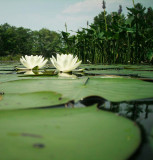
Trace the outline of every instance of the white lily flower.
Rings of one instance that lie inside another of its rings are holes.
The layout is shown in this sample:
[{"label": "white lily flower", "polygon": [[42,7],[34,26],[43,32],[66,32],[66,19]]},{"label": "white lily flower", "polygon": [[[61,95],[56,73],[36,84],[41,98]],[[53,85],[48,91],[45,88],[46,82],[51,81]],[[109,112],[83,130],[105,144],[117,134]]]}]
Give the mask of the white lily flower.
[{"label": "white lily flower", "polygon": [[57,54],[57,58],[56,60],[54,56],[53,55],[50,59],[52,63],[57,69],[58,70],[62,72],[70,72],[76,68],[80,65],[82,61],[77,62],[78,58],[76,55],[74,58],[72,54],[67,54],[69,55],[65,54],[60,54],[62,55]]},{"label": "white lily flower", "polygon": [[20,57],[20,62],[28,69],[32,69],[37,66],[39,67],[37,68],[42,68],[47,62],[49,60],[46,59],[45,61],[44,58],[41,56],[37,56],[39,55],[33,56],[34,55],[28,56],[26,54],[24,59],[23,55],[21,59]]}]

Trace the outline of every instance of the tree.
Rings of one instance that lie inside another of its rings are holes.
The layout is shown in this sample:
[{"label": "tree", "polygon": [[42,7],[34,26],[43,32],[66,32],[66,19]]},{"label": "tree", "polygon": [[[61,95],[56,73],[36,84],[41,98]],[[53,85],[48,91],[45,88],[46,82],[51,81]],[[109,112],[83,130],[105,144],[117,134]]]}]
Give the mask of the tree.
[{"label": "tree", "polygon": [[33,51],[35,51],[39,54],[44,55],[46,57],[50,57],[51,55],[56,53],[57,52],[61,42],[60,41],[60,34],[57,33],[53,31],[51,31],[47,29],[44,28],[42,29],[37,32],[38,31],[33,32],[34,43],[33,47]]},{"label": "tree", "polygon": [[60,48],[62,43],[61,40],[61,35],[56,32],[52,31],[49,30],[44,28],[39,31],[32,31],[32,30],[21,27],[17,28],[18,27],[10,26],[9,24],[5,23],[6,24],[0,25],[0,56],[6,56],[11,55],[9,56],[22,55],[32,55],[30,54],[36,55],[36,54],[40,55],[40,54],[44,56],[49,57],[59,51],[59,47]]}]

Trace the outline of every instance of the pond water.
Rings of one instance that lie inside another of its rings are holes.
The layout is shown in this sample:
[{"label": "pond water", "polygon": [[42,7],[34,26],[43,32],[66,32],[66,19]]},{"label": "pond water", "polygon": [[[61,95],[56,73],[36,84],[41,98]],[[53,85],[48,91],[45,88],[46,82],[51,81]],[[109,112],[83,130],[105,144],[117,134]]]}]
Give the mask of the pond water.
[{"label": "pond water", "polygon": [[[2,63],[0,67],[0,112],[4,112],[4,115],[10,114],[12,110],[44,109],[72,107],[72,108],[83,107],[89,107],[95,105],[99,110],[111,112],[131,120],[138,125],[141,130],[141,134],[142,138],[141,143],[135,153],[131,155],[127,158],[134,160],[153,160],[153,82],[153,66],[147,65],[94,65],[84,64],[79,67],[85,70],[82,72],[74,72],[71,74],[64,74],[55,72],[55,70],[49,63],[46,68],[39,71],[17,71],[15,67],[21,67],[20,63]],[[33,146],[39,146],[38,144]]]}]

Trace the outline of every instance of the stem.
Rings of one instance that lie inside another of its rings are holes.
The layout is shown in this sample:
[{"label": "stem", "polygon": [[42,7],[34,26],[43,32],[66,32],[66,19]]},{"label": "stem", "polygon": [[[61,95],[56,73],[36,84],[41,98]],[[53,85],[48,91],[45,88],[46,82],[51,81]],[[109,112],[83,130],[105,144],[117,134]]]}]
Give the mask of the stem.
[{"label": "stem", "polygon": [[105,24],[105,29],[107,33],[107,26],[106,15],[105,8],[104,10],[104,14]]},{"label": "stem", "polygon": [[137,64],[138,62],[140,57],[138,55],[138,40],[139,42],[138,35],[138,25],[137,16],[136,19],[136,34],[135,39],[136,43],[135,52],[135,58]]},{"label": "stem", "polygon": [[65,22],[65,28],[67,33],[67,24]]},{"label": "stem", "polygon": [[[130,39],[129,34],[127,31],[127,35],[128,45],[128,51],[126,61],[127,64],[128,62],[128,60],[130,60],[131,63],[131,52],[130,43]],[[129,56],[128,57],[128,55],[129,55]],[[129,58],[130,58],[130,59],[129,59]]]},{"label": "stem", "polygon": [[131,1],[133,1],[133,5],[135,9],[135,4],[134,0]]},{"label": "stem", "polygon": [[[107,56],[105,45],[106,47],[107,40],[107,36],[106,34],[106,39],[104,43],[104,52],[105,59],[106,61],[107,57],[106,54]],[[107,26],[106,15],[105,8],[104,11],[104,15],[105,25],[105,29],[107,33]]]}]

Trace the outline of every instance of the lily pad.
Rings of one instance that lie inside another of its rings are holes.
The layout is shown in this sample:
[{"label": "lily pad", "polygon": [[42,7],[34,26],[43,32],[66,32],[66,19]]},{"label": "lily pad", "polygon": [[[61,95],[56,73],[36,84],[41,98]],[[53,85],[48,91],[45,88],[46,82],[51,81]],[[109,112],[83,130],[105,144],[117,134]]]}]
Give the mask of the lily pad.
[{"label": "lily pad", "polygon": [[79,159],[86,160],[86,159],[91,160],[95,159],[98,160],[105,159],[110,160],[119,160],[128,159],[132,155],[139,145],[141,140],[141,136],[139,128],[136,124],[129,120],[111,113],[98,110],[94,107],[88,107],[90,108],[64,109],[36,110],[28,110],[0,111],[0,140],[1,144],[0,147],[1,159],[9,160],[12,159],[17,159],[28,160],[26,159],[48,160],[52,159],[57,160],[65,159],[70,160],[70,159],[77,160]]},{"label": "lily pad", "polygon": [[122,76],[137,77],[143,77],[152,78],[153,80],[153,71],[149,71],[141,70],[140,71],[136,70],[138,71],[132,70],[133,71],[129,70],[123,69],[125,70],[96,70],[86,71],[84,72],[88,75],[92,75],[90,76],[95,75],[103,75],[101,76],[110,75],[117,75]]},{"label": "lily pad", "polygon": [[16,63],[8,62],[4,62],[6,63],[1,63],[0,68],[1,69],[12,69],[16,66],[20,65],[20,63]]},{"label": "lily pad", "polygon": [[[11,81],[25,79],[29,79],[29,77],[22,77],[16,74],[12,74],[14,73],[10,74],[0,74],[0,84],[2,82],[6,82]],[[33,78],[32,76],[31,79]]]},{"label": "lily pad", "polygon": [[29,93],[25,93],[15,94],[16,93],[8,94],[4,94],[3,97],[3,101],[0,94],[0,101],[1,101],[0,105],[0,109],[16,109],[31,108],[45,106],[51,106],[59,104],[62,104],[68,102],[68,99],[64,98],[61,98],[61,94],[57,94],[56,92],[33,92]]},{"label": "lily pad", "polygon": [[96,69],[100,70],[98,69],[105,69],[103,70],[108,69],[123,69],[124,66],[122,65],[99,65],[87,64],[83,64],[79,67],[84,68],[88,70]]},{"label": "lily pad", "polygon": [[[5,93],[5,97],[1,102],[0,104],[3,109],[6,106],[2,107],[5,103],[11,102],[8,104],[12,105],[11,103],[14,96],[14,103],[14,104],[18,105],[15,108],[20,107],[18,108],[22,108],[21,106],[16,104],[15,102],[20,101],[15,99],[20,99],[21,95],[24,95],[26,100],[29,100],[26,102],[27,108],[29,105],[30,107],[33,102],[33,95],[32,93],[37,92],[54,92],[58,94],[57,98],[59,97],[58,93],[59,94],[63,97],[61,98],[66,98],[66,100],[73,100],[77,101],[80,100],[85,97],[93,95],[98,96],[100,96],[110,101],[118,102],[121,101],[127,101],[145,98],[150,98],[153,94],[153,87],[152,83],[146,82],[139,80],[132,79],[116,78],[115,79],[109,78],[94,78],[68,79],[55,79],[49,78],[51,79],[28,79],[12,81],[4,83],[1,83],[0,87],[0,91]],[[56,101],[56,105],[59,102],[60,105],[62,101],[57,101]],[[7,108],[12,108],[13,110],[13,107],[12,107],[8,105]],[[52,99],[54,98],[54,94],[53,97],[49,97]],[[27,95],[31,93],[31,96]],[[35,93],[34,95],[35,97],[37,93]],[[48,105],[48,100],[46,104]]]}]

